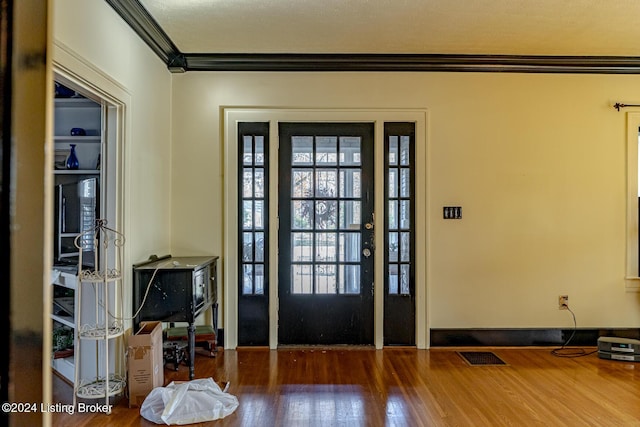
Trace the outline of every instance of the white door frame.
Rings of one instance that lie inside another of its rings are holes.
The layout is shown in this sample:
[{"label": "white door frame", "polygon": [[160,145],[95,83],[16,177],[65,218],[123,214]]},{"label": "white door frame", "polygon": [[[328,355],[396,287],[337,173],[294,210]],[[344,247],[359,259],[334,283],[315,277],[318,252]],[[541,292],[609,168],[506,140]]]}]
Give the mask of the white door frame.
[{"label": "white door frame", "polygon": [[[384,180],[384,122],[416,122],[416,165],[428,165],[427,128],[427,110],[405,109],[378,110],[362,109],[294,109],[227,107],[222,110],[224,157],[224,253],[222,265],[223,307],[222,319],[225,332],[225,348],[234,350],[237,346],[238,262],[238,173],[237,124],[241,122],[269,122],[269,193],[278,195],[278,122],[369,122],[375,124],[374,145],[375,179],[380,189]],[[271,229],[269,240],[270,263],[269,268],[269,348],[276,349],[278,344],[278,288],[277,283],[278,271],[277,252],[278,238],[277,227],[278,197],[271,197],[269,201],[269,222]],[[415,206],[416,218],[415,230],[416,248],[416,260],[428,260],[427,222],[428,218],[428,166],[416,170],[416,188],[425,190],[416,194]],[[428,311],[427,262],[415,262],[416,288],[416,348],[428,348]],[[377,267],[375,272],[374,319],[374,342],[377,349],[383,348],[383,296],[384,270]],[[385,210],[383,197],[377,197],[375,203],[375,215],[381,219]],[[375,252],[375,264],[379,266],[384,264],[384,252],[379,250]],[[376,241],[384,242],[384,227],[376,227]]]}]

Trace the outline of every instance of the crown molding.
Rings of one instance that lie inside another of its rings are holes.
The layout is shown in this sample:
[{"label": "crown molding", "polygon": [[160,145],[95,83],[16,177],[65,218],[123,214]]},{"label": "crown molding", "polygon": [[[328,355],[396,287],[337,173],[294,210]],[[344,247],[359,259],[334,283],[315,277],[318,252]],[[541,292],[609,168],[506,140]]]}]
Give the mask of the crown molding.
[{"label": "crown molding", "polygon": [[438,54],[325,54],[267,53],[254,54],[234,53],[223,54],[217,53],[182,53],[155,20],[138,0],[105,0],[155,53],[167,66],[170,72],[203,71],[231,71],[334,72],[496,72],[543,73],[610,74],[640,74],[640,57],[610,56],[546,56]]},{"label": "crown molding", "polygon": [[171,72],[183,72],[184,60],[184,56],[157,22],[142,5],[138,0],[105,0],[115,11],[131,28],[152,50],[167,66]]}]

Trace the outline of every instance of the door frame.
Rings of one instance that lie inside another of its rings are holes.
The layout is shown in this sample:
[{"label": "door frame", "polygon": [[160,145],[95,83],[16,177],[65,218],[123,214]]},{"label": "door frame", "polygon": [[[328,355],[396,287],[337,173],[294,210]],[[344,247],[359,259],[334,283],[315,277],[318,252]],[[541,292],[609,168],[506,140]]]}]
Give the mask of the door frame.
[{"label": "door frame", "polygon": [[[416,259],[427,261],[416,263],[416,347],[423,349],[428,348],[429,337],[428,300],[428,263],[429,243],[427,238],[429,182],[427,127],[428,113],[427,109],[313,109],[224,107],[221,112],[225,166],[224,171],[224,250],[222,263],[223,287],[222,326],[225,331],[225,349],[237,348],[238,265],[238,178],[237,123],[242,122],[269,122],[269,140],[274,141],[269,148],[269,191],[273,194],[278,194],[278,132],[278,122],[365,122],[374,123],[374,154],[375,182],[384,183],[384,122],[416,122],[416,165],[428,165],[420,170],[416,170],[416,188],[426,188],[425,192],[417,194],[415,202],[416,216],[415,228],[416,250]],[[384,269],[378,267],[375,272],[374,309],[374,344],[377,349],[383,348],[383,323]],[[269,219],[272,229],[269,238],[269,283],[277,283],[278,274],[277,255],[278,236],[277,229],[278,197],[271,197],[269,204]],[[270,286],[269,291],[269,348],[276,349],[278,345],[278,286]],[[376,197],[374,211],[377,218],[383,218],[385,210],[384,197]],[[379,250],[374,253],[376,267],[384,264],[384,251]],[[376,242],[384,242],[384,227],[375,227]]]}]

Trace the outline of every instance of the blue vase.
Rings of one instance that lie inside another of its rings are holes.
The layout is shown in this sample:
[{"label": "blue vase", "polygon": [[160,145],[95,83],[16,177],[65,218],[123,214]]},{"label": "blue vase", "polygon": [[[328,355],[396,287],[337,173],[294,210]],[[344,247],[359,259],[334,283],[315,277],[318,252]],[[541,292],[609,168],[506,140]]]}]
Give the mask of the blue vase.
[{"label": "blue vase", "polygon": [[71,170],[75,170],[79,168],[79,163],[78,159],[76,155],[75,148],[76,144],[70,144],[70,152],[67,158],[66,163],[66,168]]}]

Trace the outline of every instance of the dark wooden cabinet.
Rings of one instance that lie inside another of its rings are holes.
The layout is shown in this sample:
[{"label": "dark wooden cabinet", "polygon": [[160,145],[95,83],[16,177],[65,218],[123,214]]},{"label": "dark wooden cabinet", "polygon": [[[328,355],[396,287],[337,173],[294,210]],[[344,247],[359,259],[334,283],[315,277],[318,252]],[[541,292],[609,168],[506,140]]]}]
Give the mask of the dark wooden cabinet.
[{"label": "dark wooden cabinet", "polygon": [[213,307],[214,311],[212,328],[217,332],[217,256],[181,257],[169,257],[151,259],[133,266],[133,298],[134,330],[137,330],[141,321],[188,322],[189,357],[190,379],[194,378],[195,319],[208,308]]}]

